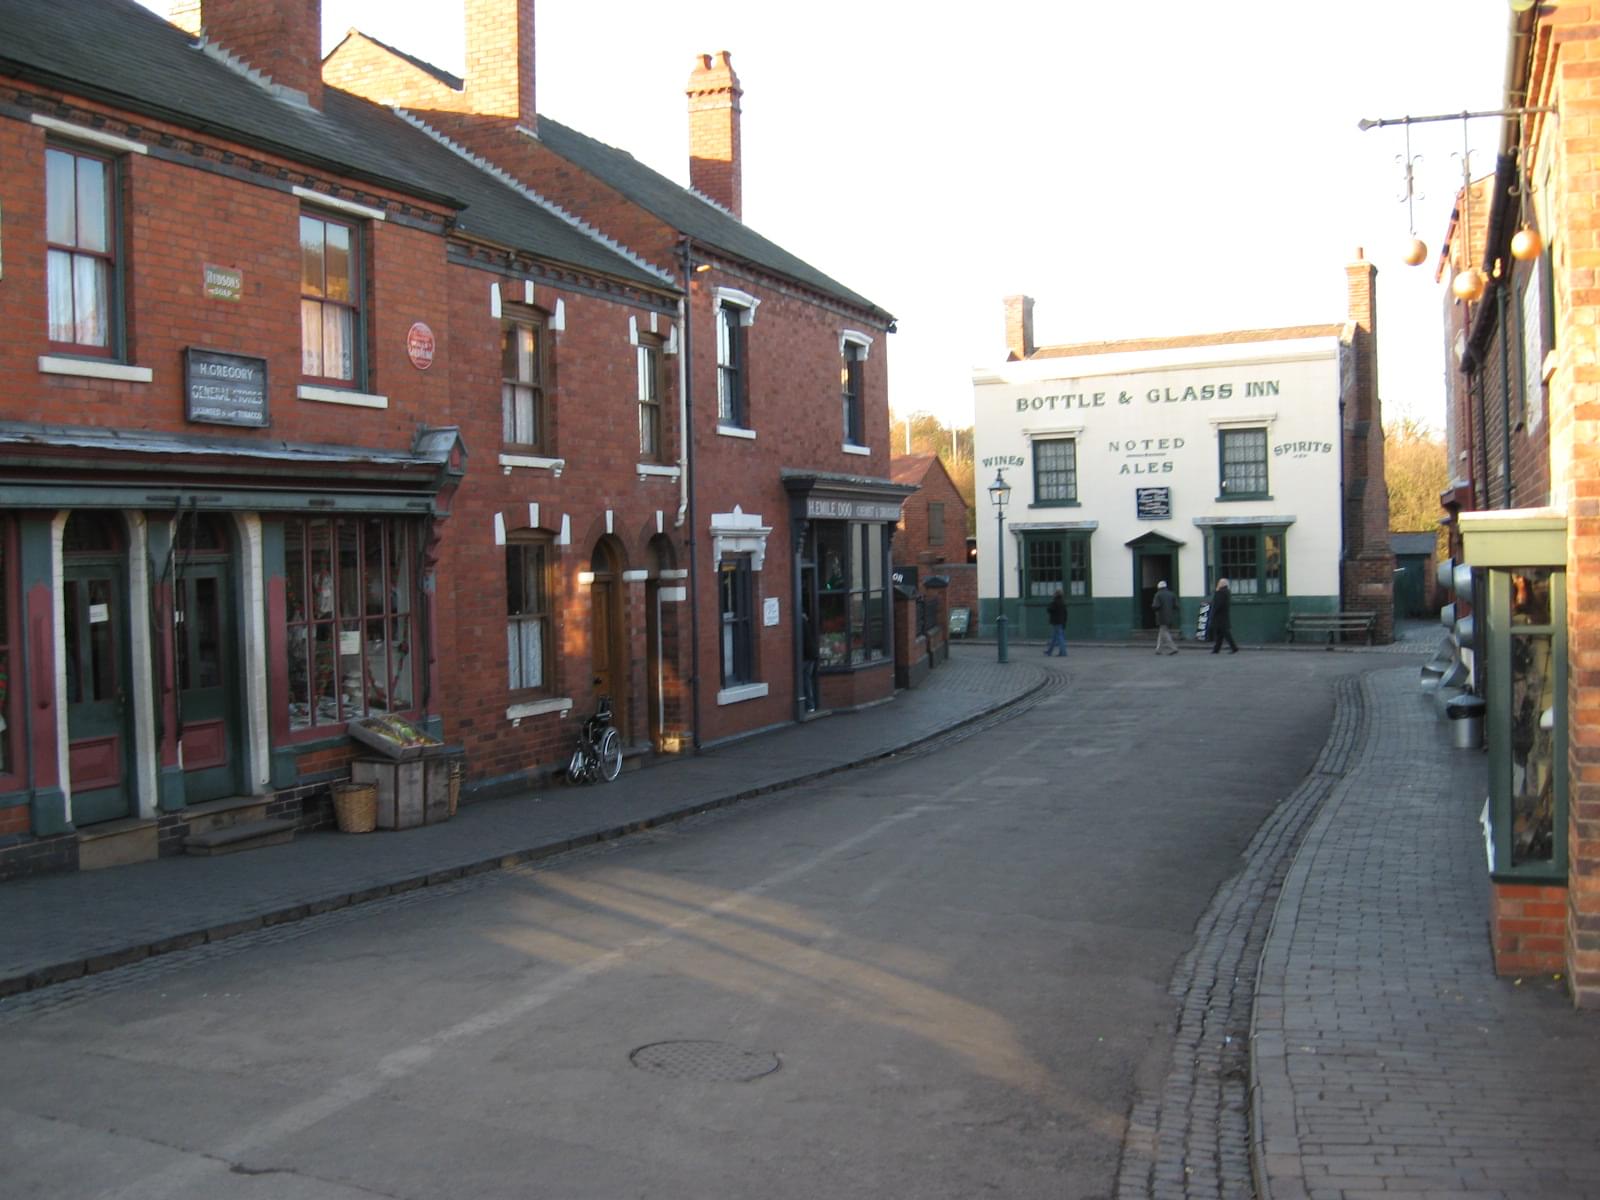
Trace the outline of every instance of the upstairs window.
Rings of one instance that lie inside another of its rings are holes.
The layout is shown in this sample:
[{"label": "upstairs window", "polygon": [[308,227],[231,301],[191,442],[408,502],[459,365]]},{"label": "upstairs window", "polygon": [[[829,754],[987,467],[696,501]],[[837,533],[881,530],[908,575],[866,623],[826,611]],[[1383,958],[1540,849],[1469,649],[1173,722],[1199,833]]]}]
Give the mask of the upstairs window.
[{"label": "upstairs window", "polygon": [[1070,437],[1033,441],[1034,503],[1044,505],[1078,503],[1077,486],[1075,440]]},{"label": "upstairs window", "polygon": [[943,545],[945,541],[945,502],[928,502],[928,526],[927,541],[930,546]]},{"label": "upstairs window", "polygon": [[54,146],[46,149],[47,284],[49,340],[53,347],[77,354],[112,356],[117,348],[116,300],[118,273],[114,162],[102,156]]},{"label": "upstairs window", "polygon": [[1268,498],[1267,451],[1267,432],[1265,428],[1219,430],[1220,483],[1222,499]]},{"label": "upstairs window", "polygon": [[664,457],[662,430],[660,372],[660,351],[656,344],[641,341],[636,350],[636,367],[639,425],[639,453],[644,462],[660,462]]},{"label": "upstairs window", "polygon": [[748,428],[747,397],[747,345],[746,308],[724,301],[717,309],[718,399],[718,419],[720,424],[741,428]]},{"label": "upstairs window", "polygon": [[503,441],[506,445],[537,450],[546,446],[544,339],[544,325],[531,314],[510,315],[503,323],[501,332]]},{"label": "upstairs window", "polygon": [[859,343],[844,341],[842,348],[841,373],[841,385],[844,441],[850,445],[865,445],[865,437],[862,390],[864,349]]},{"label": "upstairs window", "polygon": [[357,381],[360,364],[359,344],[362,334],[360,230],[354,223],[306,211],[300,216],[300,242],[302,266],[302,375],[308,379],[349,386]]}]

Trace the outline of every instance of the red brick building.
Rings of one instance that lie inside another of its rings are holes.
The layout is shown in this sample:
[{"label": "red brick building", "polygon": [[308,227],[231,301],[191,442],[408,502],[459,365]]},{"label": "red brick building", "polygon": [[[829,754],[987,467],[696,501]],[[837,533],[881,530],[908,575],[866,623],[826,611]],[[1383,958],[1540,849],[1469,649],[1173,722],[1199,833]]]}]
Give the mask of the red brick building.
[{"label": "red brick building", "polygon": [[[125,857],[178,849],[185,835],[241,814],[299,825],[326,818],[325,788],[350,772],[352,718],[402,714],[465,754],[470,790],[526,786],[561,768],[580,716],[606,693],[629,745],[664,750],[777,725],[802,711],[803,604],[837,653],[821,676],[824,706],[846,706],[890,694],[887,533],[904,492],[887,481],[886,314],[747,229],[733,214],[570,130],[543,130],[575,150],[503,168],[465,146],[470,134],[515,139],[531,112],[531,3],[472,1],[474,104],[448,136],[417,113],[385,107],[339,86],[341,55],[322,74],[318,4],[213,0],[185,5],[187,30],[119,0],[0,0],[0,211],[5,218],[0,340],[0,874],[87,863],[104,833],[121,834]],[[592,159],[631,163],[632,182],[605,178]]]},{"label": "red brick building", "polygon": [[977,596],[975,564],[967,562],[966,544],[968,523],[967,505],[939,458],[932,454],[896,455],[891,462],[891,476],[896,483],[919,489],[903,503],[900,529],[893,544],[893,559],[897,570],[907,566],[916,568],[919,583],[929,576],[941,576],[949,581],[941,596],[945,611],[960,607],[976,612]]},{"label": "red brick building", "polygon": [[1444,325],[1454,374],[1448,411],[1453,483],[1442,498],[1452,520],[1456,614],[1455,639],[1483,699],[1488,761],[1487,847],[1492,879],[1491,925],[1497,970],[1505,974],[1560,971],[1578,1005],[1600,1005],[1600,674],[1600,579],[1594,550],[1600,542],[1600,434],[1596,426],[1596,322],[1600,299],[1593,282],[1600,246],[1594,215],[1596,151],[1588,131],[1600,108],[1593,81],[1600,64],[1600,17],[1590,5],[1542,4],[1511,16],[1501,147],[1494,175],[1475,184],[1459,198],[1442,267],[1453,276]]}]

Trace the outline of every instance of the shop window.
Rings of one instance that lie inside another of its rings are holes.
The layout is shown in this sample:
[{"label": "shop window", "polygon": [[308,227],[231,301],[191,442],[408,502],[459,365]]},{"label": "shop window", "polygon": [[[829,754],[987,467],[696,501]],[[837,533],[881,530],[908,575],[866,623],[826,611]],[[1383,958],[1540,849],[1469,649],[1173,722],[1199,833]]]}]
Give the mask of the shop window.
[{"label": "shop window", "polygon": [[1237,499],[1268,498],[1267,451],[1267,432],[1265,428],[1225,429],[1219,431],[1220,480],[1221,498],[1226,500]]},{"label": "shop window", "polygon": [[754,590],[751,557],[748,553],[724,555],[719,564],[719,585],[721,624],[721,657],[722,687],[727,688],[755,682],[754,645]]},{"label": "shop window", "polygon": [[884,561],[885,525],[819,521],[813,525],[817,540],[818,570],[818,660],[820,667],[839,669],[882,661],[888,655],[888,589]]},{"label": "shop window", "polygon": [[112,357],[118,353],[119,324],[118,315],[119,270],[115,162],[106,157],[60,146],[46,148],[46,200],[48,335],[52,348],[75,354]]},{"label": "shop window", "polygon": [[660,351],[657,343],[641,341],[636,348],[636,369],[639,421],[639,453],[644,462],[659,462],[664,460],[662,429]]},{"label": "shop window", "polygon": [[1511,868],[1552,867],[1557,859],[1556,716],[1557,678],[1551,584],[1561,574],[1549,568],[1524,568],[1508,571],[1510,622],[1509,855]]},{"label": "shop window", "polygon": [[1216,535],[1212,580],[1224,576],[1230,580],[1230,591],[1235,598],[1254,597],[1281,597],[1284,593],[1284,530],[1249,527],[1219,531]]},{"label": "shop window", "polygon": [[338,727],[350,719],[412,709],[415,694],[416,582],[416,540],[414,523],[382,517],[342,517],[338,518],[293,518],[284,522],[289,726],[292,731]]},{"label": "shop window", "polygon": [[505,446],[536,450],[544,447],[546,422],[544,376],[544,329],[541,321],[526,312],[521,315],[508,315],[501,328],[502,392],[502,439]]},{"label": "shop window", "polygon": [[552,556],[548,539],[513,537],[506,546],[508,687],[513,691],[546,689],[549,685],[551,622],[550,598],[554,590],[551,585]]},{"label": "shop window", "polygon": [[1053,505],[1076,504],[1078,500],[1075,445],[1075,439],[1041,439],[1033,441],[1034,501],[1035,505]]},{"label": "shop window", "polygon": [[363,334],[361,250],[360,226],[351,222],[318,213],[303,212],[300,217],[300,244],[302,268],[302,374],[306,379],[350,387],[357,382],[362,369],[360,347]]},{"label": "shop window", "polygon": [[1089,538],[1087,533],[1031,535],[1026,538],[1023,562],[1024,581],[1022,594],[1025,600],[1048,601],[1059,588],[1070,598],[1087,598],[1092,595],[1090,565]]},{"label": "shop window", "polygon": [[858,446],[865,444],[863,401],[862,393],[864,348],[858,343],[846,340],[842,346],[841,369],[840,373],[844,440],[845,444]]}]

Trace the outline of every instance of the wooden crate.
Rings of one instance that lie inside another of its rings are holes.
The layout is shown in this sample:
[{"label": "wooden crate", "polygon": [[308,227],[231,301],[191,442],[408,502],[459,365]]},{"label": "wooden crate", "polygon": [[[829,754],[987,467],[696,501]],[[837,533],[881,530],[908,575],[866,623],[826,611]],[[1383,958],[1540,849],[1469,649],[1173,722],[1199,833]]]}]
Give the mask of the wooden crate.
[{"label": "wooden crate", "polygon": [[378,789],[377,808],[378,829],[405,829],[449,820],[449,788],[450,760],[442,755],[400,761],[372,758],[356,759],[352,765],[353,781],[375,783]]}]

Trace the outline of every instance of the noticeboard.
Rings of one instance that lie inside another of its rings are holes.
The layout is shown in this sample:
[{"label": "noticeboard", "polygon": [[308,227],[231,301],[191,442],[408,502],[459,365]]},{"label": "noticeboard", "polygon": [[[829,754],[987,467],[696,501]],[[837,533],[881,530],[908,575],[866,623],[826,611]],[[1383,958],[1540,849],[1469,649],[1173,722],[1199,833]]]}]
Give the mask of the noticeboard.
[{"label": "noticeboard", "polygon": [[257,428],[269,425],[267,375],[267,363],[265,359],[209,351],[190,347],[185,354],[185,391],[186,417],[189,421]]},{"label": "noticeboard", "polygon": [[970,609],[966,607],[952,607],[949,613],[949,632],[952,637],[963,637],[968,634],[970,622]]},{"label": "noticeboard", "polygon": [[1164,520],[1171,518],[1171,506],[1170,487],[1136,487],[1136,515],[1138,520]]}]

